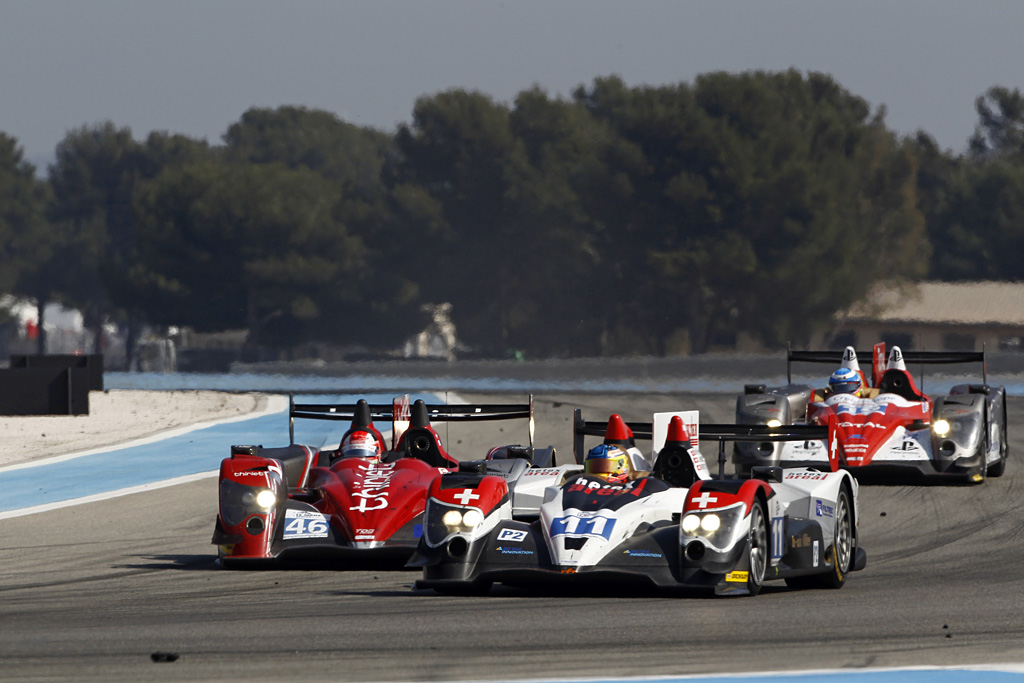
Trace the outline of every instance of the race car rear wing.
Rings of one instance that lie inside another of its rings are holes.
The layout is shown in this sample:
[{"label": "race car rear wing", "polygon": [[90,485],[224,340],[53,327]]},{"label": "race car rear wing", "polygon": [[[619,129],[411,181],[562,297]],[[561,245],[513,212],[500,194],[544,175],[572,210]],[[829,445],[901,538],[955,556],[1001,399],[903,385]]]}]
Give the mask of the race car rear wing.
[{"label": "race car rear wing", "polygon": [[[763,442],[800,441],[823,440],[829,445],[829,459],[834,471],[838,465],[838,457],[834,435],[836,427],[836,417],[831,415],[829,425],[783,425],[772,427],[762,424],[726,424],[700,423],[698,429],[698,441],[718,441],[719,445],[718,461],[719,467],[718,478],[725,478],[724,468],[726,460],[725,443],[740,441]],[[604,436],[608,425],[608,421],[588,421],[583,419],[581,408],[574,409],[574,427],[573,450],[578,463],[583,465],[586,453],[584,443],[586,436]],[[625,422],[626,426],[630,428],[634,439],[649,440],[653,439],[653,422]]]},{"label": "race car rear wing", "polygon": [[[934,365],[973,363],[978,362],[982,363],[983,383],[987,384],[987,364],[984,344],[982,351],[901,351],[905,364]],[[841,353],[834,350],[824,351],[794,351],[791,347],[787,347],[787,383],[792,383],[791,374],[791,366],[793,362],[838,364],[841,360]],[[884,373],[886,361],[886,343],[874,344],[872,351],[856,351],[858,358],[872,358],[873,370],[873,384],[877,386],[879,377]]]},{"label": "race car rear wing", "polygon": [[[529,419],[529,446],[533,448],[535,426],[533,412],[533,396],[531,393],[528,404],[427,404],[426,409],[430,422],[461,422],[495,420]],[[296,419],[352,421],[356,414],[357,404],[299,404],[294,402],[294,395],[289,395],[289,441],[294,445],[294,427]],[[409,395],[396,398],[392,404],[368,404],[370,420],[391,421],[393,446],[408,427],[410,418]]]}]

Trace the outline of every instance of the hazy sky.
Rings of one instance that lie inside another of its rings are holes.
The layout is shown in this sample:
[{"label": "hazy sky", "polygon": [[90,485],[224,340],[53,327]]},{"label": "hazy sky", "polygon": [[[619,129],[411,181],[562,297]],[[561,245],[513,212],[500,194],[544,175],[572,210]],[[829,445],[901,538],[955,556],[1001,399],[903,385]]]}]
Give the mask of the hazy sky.
[{"label": "hazy sky", "polygon": [[302,105],[331,111],[348,122],[390,130],[408,120],[417,97],[451,88],[477,89],[509,103],[518,92],[537,84],[553,95],[564,95],[599,76],[618,74],[630,85],[688,82],[709,71],[788,70],[828,72],[844,88],[887,110],[887,126],[902,134],[924,129],[944,147],[960,153],[978,121],[973,101],[993,85],[1024,89],[1024,0],[727,0],[691,1],[529,0],[119,0],[0,0],[0,130],[19,139],[29,161],[46,161],[68,129],[108,120],[131,129],[138,140],[159,129],[220,142],[225,129],[252,106]]}]

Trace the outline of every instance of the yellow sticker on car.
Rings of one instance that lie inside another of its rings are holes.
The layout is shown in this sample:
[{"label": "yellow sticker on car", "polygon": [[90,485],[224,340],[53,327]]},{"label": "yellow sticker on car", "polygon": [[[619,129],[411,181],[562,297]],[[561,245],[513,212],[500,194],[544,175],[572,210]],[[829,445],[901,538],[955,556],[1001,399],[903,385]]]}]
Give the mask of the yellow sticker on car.
[{"label": "yellow sticker on car", "polygon": [[748,582],[749,572],[745,571],[734,571],[726,574],[725,580],[728,582]]}]

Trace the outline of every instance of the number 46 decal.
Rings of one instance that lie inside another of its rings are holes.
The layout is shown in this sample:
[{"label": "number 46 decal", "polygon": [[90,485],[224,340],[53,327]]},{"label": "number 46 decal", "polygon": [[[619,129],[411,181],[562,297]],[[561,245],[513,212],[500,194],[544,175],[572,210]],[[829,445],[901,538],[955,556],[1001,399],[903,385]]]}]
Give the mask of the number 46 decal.
[{"label": "number 46 decal", "polygon": [[329,528],[327,518],[319,512],[290,509],[286,511],[283,539],[310,538],[327,538]]}]

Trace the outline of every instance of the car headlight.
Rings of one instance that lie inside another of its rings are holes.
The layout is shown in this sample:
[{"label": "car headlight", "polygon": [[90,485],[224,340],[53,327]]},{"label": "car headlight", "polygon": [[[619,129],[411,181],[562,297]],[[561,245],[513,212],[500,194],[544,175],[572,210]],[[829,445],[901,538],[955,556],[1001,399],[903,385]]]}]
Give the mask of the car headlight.
[{"label": "car headlight", "polygon": [[273,508],[276,503],[277,498],[273,491],[267,489],[263,489],[257,494],[255,500],[257,506],[268,511]]},{"label": "car headlight", "polygon": [[457,532],[469,530],[478,526],[483,519],[482,513],[475,509],[470,509],[463,511],[456,509],[452,509],[445,512],[442,516],[442,522],[449,532]]},{"label": "car headlight", "polygon": [[766,425],[771,428],[776,428],[782,425],[781,421],[777,419],[771,419],[767,421]]},{"label": "car headlight", "polygon": [[950,424],[947,420],[939,419],[934,422],[932,426],[932,430],[937,436],[944,437],[949,433],[950,429]]},{"label": "car headlight", "polygon": [[276,506],[277,500],[275,493],[269,488],[243,485],[225,478],[220,484],[219,508],[222,520],[225,525],[231,527],[239,524],[252,514],[266,514]]},{"label": "car headlight", "polygon": [[481,528],[485,520],[485,515],[478,509],[452,506],[433,499],[429,499],[427,508],[426,522],[424,532],[429,545],[436,546],[453,534],[467,534],[475,536],[486,531]]},{"label": "car headlight", "polygon": [[701,538],[710,546],[720,551],[724,551],[732,547],[736,541],[734,537],[740,530],[746,507],[742,502],[731,506],[711,511],[693,511],[684,515],[681,521],[681,535],[690,538]]}]

